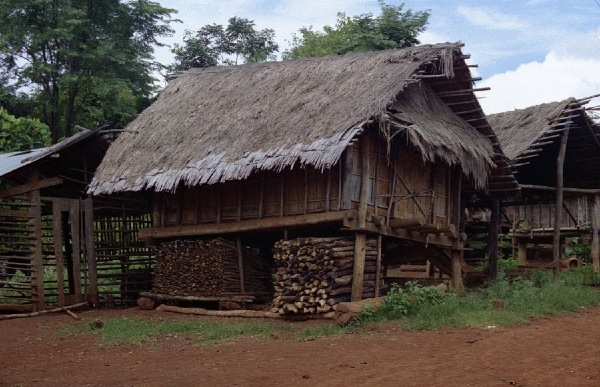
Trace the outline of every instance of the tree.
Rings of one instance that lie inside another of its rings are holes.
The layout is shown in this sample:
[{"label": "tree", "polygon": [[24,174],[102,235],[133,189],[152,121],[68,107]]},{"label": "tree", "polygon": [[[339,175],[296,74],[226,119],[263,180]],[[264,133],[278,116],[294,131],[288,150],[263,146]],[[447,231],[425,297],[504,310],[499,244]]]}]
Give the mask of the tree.
[{"label": "tree", "polygon": [[30,149],[49,146],[51,142],[49,127],[42,123],[37,119],[31,119],[22,117],[18,118],[10,114],[0,107],[0,153],[28,150]]},{"label": "tree", "polygon": [[254,21],[245,18],[233,17],[229,19],[227,28],[217,24],[206,25],[198,30],[195,35],[190,31],[186,31],[183,45],[175,44],[171,51],[175,54],[175,63],[169,66],[169,73],[174,74],[182,72],[194,67],[208,67],[220,65],[236,65],[240,63],[258,62],[275,59],[274,53],[278,51],[278,45],[274,42],[275,34],[273,29],[256,30]]},{"label": "tree", "polygon": [[381,14],[375,17],[372,13],[362,14],[358,16],[348,17],[343,13],[338,13],[338,18],[335,27],[325,26],[322,31],[313,31],[311,27],[304,27],[299,30],[300,35],[294,35],[291,43],[292,47],[283,53],[283,59],[292,59],[300,57],[309,57],[331,55],[339,55],[352,52],[384,50],[394,48],[403,48],[420,44],[416,36],[425,30],[430,15],[429,11],[422,11],[414,12],[410,9],[403,12],[404,4],[397,6],[388,5],[380,0]]},{"label": "tree", "polygon": [[[62,135],[71,136],[75,123],[93,126],[115,119],[119,125],[132,118],[137,108],[150,98],[155,88],[152,73],[161,66],[152,60],[153,47],[161,44],[156,40],[173,32],[169,24],[172,20],[170,14],[177,11],[162,7],[157,3],[147,0],[107,0],[99,1],[77,0],[0,0],[0,18],[4,21],[0,26],[0,59],[5,76],[9,76],[16,86],[35,96],[41,120],[49,126],[55,143]],[[84,116],[94,104],[100,106],[107,104],[120,109],[119,113],[105,114],[95,118],[100,122],[90,122]]]}]

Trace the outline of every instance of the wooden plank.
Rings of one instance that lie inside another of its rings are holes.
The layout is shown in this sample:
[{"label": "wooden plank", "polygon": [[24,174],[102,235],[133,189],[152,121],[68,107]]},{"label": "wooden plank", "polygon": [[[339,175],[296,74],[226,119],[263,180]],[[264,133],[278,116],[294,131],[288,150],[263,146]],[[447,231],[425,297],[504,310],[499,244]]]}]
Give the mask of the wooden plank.
[{"label": "wooden plank", "polygon": [[2,190],[0,190],[0,198],[10,197],[30,192],[36,190],[38,190],[52,186],[59,185],[63,183],[63,179],[58,177],[54,177],[48,179],[32,182]]},{"label": "wooden plank", "polygon": [[419,226],[421,226],[425,224],[424,220],[420,218],[393,218],[388,221],[390,227],[394,228],[409,228]]},{"label": "wooden plank", "polygon": [[31,212],[21,211],[2,209],[0,209],[0,216],[3,217],[9,217],[24,218],[28,218],[32,217]]},{"label": "wooden plank", "polygon": [[54,249],[57,280],[57,288],[58,306],[65,306],[64,272],[64,262],[63,241],[63,237],[61,219],[61,202],[65,201],[65,199],[56,199],[52,201],[53,219],[53,231]]},{"label": "wooden plank", "polygon": [[352,282],[351,301],[353,302],[362,300],[363,281],[366,255],[367,234],[363,232],[361,233],[357,233],[355,238],[354,257],[354,262]]},{"label": "wooden plank", "polygon": [[256,296],[248,295],[238,295],[216,296],[206,296],[202,297],[194,296],[175,296],[155,293],[147,292],[140,292],[140,296],[162,301],[193,301],[204,302],[225,301],[248,302],[253,302]]},{"label": "wooden plank", "polygon": [[269,230],[281,228],[305,226],[340,222],[347,218],[354,219],[357,217],[356,211],[350,210],[333,212],[291,216],[286,217],[245,220],[239,222],[193,225],[158,228],[148,228],[139,230],[139,238],[165,238],[189,236],[232,234],[251,231],[264,230]]},{"label": "wooden plank", "polygon": [[461,251],[457,250],[452,250],[451,257],[452,271],[451,282],[451,286],[455,292],[459,293],[463,290],[462,269],[461,261],[462,256]]},{"label": "wooden plank", "polygon": [[81,302],[81,296],[82,292],[81,285],[81,246],[80,239],[81,241],[80,226],[80,208],[78,200],[71,200],[69,213],[71,238],[72,243],[73,269],[73,303]]}]

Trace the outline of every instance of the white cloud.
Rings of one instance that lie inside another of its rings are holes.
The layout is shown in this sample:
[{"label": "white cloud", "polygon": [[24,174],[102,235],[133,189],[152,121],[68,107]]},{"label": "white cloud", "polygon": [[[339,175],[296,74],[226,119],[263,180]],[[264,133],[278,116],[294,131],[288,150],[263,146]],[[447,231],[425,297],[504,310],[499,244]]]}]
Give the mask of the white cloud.
[{"label": "white cloud", "polygon": [[493,11],[479,7],[462,6],[457,8],[457,12],[469,22],[474,25],[493,30],[522,30],[527,28],[527,24],[522,22],[520,19],[512,15]]},{"label": "white cloud", "polygon": [[491,91],[480,93],[480,102],[485,112],[489,114],[517,109],[548,102],[563,100],[570,97],[582,98],[600,93],[600,59],[569,56],[565,56],[553,50],[545,58],[543,62],[533,62],[521,65],[516,70],[494,75],[478,84],[478,87],[491,87]]}]

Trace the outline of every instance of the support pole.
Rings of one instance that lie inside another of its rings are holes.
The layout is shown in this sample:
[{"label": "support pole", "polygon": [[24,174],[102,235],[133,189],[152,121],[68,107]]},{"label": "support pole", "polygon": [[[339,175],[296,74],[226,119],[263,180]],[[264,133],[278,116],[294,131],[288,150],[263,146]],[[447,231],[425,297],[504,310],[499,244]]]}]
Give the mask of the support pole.
[{"label": "support pole", "polygon": [[[366,253],[366,246],[367,234],[363,231],[359,231],[356,235],[355,241],[354,260],[351,300],[353,302],[362,300],[362,295],[364,272]],[[367,210],[367,206],[369,190],[369,160],[368,156],[369,148],[369,136],[364,134],[361,143],[361,185],[358,214],[358,228],[363,230],[366,228]]]},{"label": "support pole", "polygon": [[[463,211],[461,200],[462,178],[462,172],[461,167],[457,166],[452,169],[452,179],[451,184],[453,188],[451,192],[452,198],[452,205],[451,214],[452,222],[459,234],[463,231],[461,228],[462,215]],[[461,265],[463,241],[458,238],[455,242],[456,249],[452,250],[451,255],[452,276],[451,281],[451,285],[455,292],[461,292],[463,288],[462,271]]]},{"label": "support pole", "polygon": [[556,179],[556,201],[553,238],[553,275],[555,282],[560,280],[561,237],[561,225],[563,202],[564,174],[564,162],[570,126],[566,126],[566,127],[562,134],[557,160]]},{"label": "support pole", "polygon": [[240,289],[242,293],[245,293],[244,275],[243,262],[243,253],[242,248],[241,235],[237,233],[236,238],[237,251],[238,257],[238,261],[240,277]]},{"label": "support pole", "polygon": [[499,226],[499,218],[500,211],[499,200],[495,198],[492,198],[491,216],[490,235],[490,240],[491,244],[490,249],[490,276],[492,280],[496,278],[498,273],[498,248]]},{"label": "support pole", "polygon": [[381,270],[382,248],[382,235],[378,235],[377,240],[377,251],[376,266],[375,287],[375,297],[379,297],[380,295],[380,278]]},{"label": "support pole", "polygon": [[99,298],[97,278],[97,272],[94,237],[94,225],[93,202],[92,196],[88,195],[87,199],[83,201],[84,211],[84,219],[85,247],[88,268],[89,288],[89,301],[96,306],[99,302]]},{"label": "support pole", "polygon": [[591,195],[588,197],[589,205],[590,216],[592,231],[591,254],[593,266],[595,272],[600,272],[600,248],[599,244],[598,221],[597,211],[598,201],[598,195]]},{"label": "support pole", "polygon": [[521,266],[526,266],[527,264],[527,245],[526,241],[523,240],[523,238],[517,238],[518,261],[518,265]]},{"label": "support pole", "polygon": [[[32,299],[32,308],[33,312],[41,311],[45,309],[45,302],[43,278],[44,271],[43,270],[42,232],[41,217],[41,198],[39,190],[34,190],[27,193],[28,201],[32,205],[29,209],[29,227],[33,232],[35,246],[33,252],[33,265],[31,273]],[[30,185],[39,183],[39,171],[36,169],[30,173],[29,180]]]}]

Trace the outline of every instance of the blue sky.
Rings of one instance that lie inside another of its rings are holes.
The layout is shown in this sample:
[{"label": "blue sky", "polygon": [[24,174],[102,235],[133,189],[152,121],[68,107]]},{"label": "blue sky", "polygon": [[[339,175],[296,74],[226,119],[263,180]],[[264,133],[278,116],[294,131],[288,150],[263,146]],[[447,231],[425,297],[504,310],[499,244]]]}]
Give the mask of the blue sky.
[{"label": "blue sky", "polygon": [[[494,113],[572,97],[583,97],[600,93],[600,5],[594,0],[497,0],[493,1],[471,0],[406,0],[405,8],[431,11],[430,24],[420,37],[421,43],[432,43],[461,41],[466,44],[462,51],[472,55],[470,62],[480,66],[474,72],[483,78],[478,87],[490,86],[493,90],[477,94],[486,113]],[[238,16],[254,20],[258,28],[273,28],[282,51],[287,47],[293,33],[303,26],[313,26],[316,30],[335,23],[337,12],[344,12],[350,16],[370,12],[378,14],[379,6],[376,0],[156,0],[162,5],[179,11],[176,17],[183,22],[175,25],[177,32],[172,38],[163,40],[169,44],[182,41],[184,30],[196,30],[206,24],[226,24],[229,17]],[[157,59],[163,63],[172,63],[172,57],[167,48],[157,51]],[[403,1],[387,0],[386,4],[399,5]]]}]

